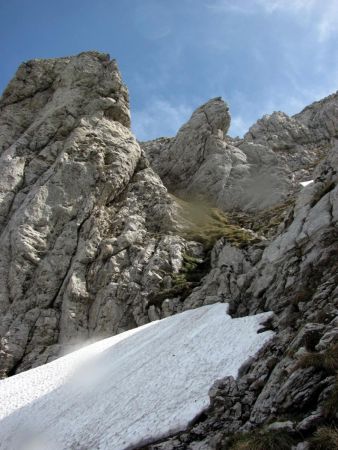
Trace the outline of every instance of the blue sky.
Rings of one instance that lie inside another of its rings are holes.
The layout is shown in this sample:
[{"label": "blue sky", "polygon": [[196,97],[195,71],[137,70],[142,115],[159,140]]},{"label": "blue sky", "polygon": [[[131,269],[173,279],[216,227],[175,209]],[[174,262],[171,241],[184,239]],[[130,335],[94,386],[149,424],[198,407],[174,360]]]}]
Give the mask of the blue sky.
[{"label": "blue sky", "polygon": [[57,0],[0,0],[0,90],[2,91],[20,63],[27,59],[64,56],[95,49],[108,53],[117,60],[124,79],[130,92],[133,129],[140,140],[174,135],[179,127],[188,119],[194,109],[212,97],[221,96],[229,103],[232,116],[231,135],[240,135],[263,114],[278,110],[292,114],[301,110],[304,106],[337,90],[338,84],[338,0]]}]

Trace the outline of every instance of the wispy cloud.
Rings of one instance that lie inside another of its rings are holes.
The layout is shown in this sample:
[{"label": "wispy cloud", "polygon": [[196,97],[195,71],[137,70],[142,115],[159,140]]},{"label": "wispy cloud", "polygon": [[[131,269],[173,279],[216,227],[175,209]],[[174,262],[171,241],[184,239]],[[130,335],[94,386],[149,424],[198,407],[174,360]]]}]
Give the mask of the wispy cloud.
[{"label": "wispy cloud", "polygon": [[180,103],[179,104],[175,104],[165,99],[153,98],[148,101],[144,108],[134,110],[132,116],[132,128],[138,140],[148,140],[160,137],[161,136],[174,136],[178,130],[189,118],[194,108],[188,105]]},{"label": "wispy cloud", "polygon": [[252,121],[248,120],[245,120],[241,115],[237,115],[233,117],[232,117],[230,130],[229,131],[229,135],[234,137],[237,136],[241,137],[247,132],[249,128],[252,124]]},{"label": "wispy cloud", "polygon": [[140,2],[136,6],[133,12],[133,21],[140,34],[151,40],[156,40],[164,38],[170,35],[173,27],[172,22],[172,17],[169,9],[159,2],[153,0]]},{"label": "wispy cloud", "polygon": [[250,0],[250,2],[245,0],[239,0],[236,4],[231,0],[210,0],[207,4],[208,9],[215,12],[234,13],[245,15],[259,13],[263,12],[267,14],[272,14],[279,13],[291,15],[301,22],[311,26],[314,30],[316,34],[318,42],[321,43],[327,40],[334,35],[338,34],[338,4],[337,0]]},{"label": "wispy cloud", "polygon": [[317,26],[319,41],[324,41],[328,39],[332,34],[337,34],[338,30],[337,23],[338,25],[338,5],[337,1],[328,1],[325,5],[324,10],[320,18],[319,22]]},{"label": "wispy cloud", "polygon": [[[203,22],[195,18],[194,28],[184,25],[184,33],[174,25],[180,16],[160,14],[160,35],[163,24],[170,24],[174,30],[169,40],[159,40],[167,43],[166,50],[156,54],[156,70],[136,70],[132,76],[131,99],[137,92],[142,92],[143,105],[132,108],[133,129],[139,140],[147,140],[162,136],[173,136],[187,119],[195,108],[209,98],[220,95],[229,102],[232,115],[230,136],[242,136],[256,120],[264,114],[270,114],[274,111],[283,111],[290,115],[297,113],[310,103],[324,97],[338,88],[338,51],[334,47],[337,30],[334,25],[338,20],[338,0],[192,0],[190,5],[195,5],[198,14],[203,15]],[[194,32],[203,24],[203,34]],[[149,10],[141,12],[148,17]],[[153,4],[154,0],[146,0]]]},{"label": "wispy cloud", "polygon": [[316,30],[317,34],[317,38],[319,42],[323,42],[330,38],[334,34],[338,33],[337,25],[338,21],[338,4],[337,0],[260,0],[256,0],[267,12],[271,13],[279,11],[294,15],[298,15],[300,19],[312,24]]},{"label": "wispy cloud", "polygon": [[285,11],[293,13],[297,13],[302,12],[311,11],[316,4],[318,0],[256,0],[256,3],[261,6],[267,11],[271,13],[275,11]]},{"label": "wispy cloud", "polygon": [[[217,13],[220,12],[230,12],[242,14],[250,14],[254,13],[254,9],[252,4],[247,4],[239,3],[241,2],[235,4],[229,0],[210,0],[206,5],[207,9],[208,9]],[[253,4],[255,0],[252,1]]]}]

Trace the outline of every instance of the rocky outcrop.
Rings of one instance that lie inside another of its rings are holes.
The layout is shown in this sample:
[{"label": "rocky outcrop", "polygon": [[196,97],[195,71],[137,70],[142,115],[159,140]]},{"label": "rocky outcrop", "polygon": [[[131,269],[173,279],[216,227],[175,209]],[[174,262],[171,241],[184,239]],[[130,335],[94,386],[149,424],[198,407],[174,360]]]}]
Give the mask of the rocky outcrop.
[{"label": "rocky outcrop", "polygon": [[281,112],[266,115],[250,128],[243,139],[231,139],[226,134],[230,125],[230,117],[227,106],[221,98],[215,98],[198,108],[192,115],[190,119],[179,131],[175,138],[161,138],[141,144],[145,151],[153,168],[160,176],[169,191],[188,198],[195,196],[206,198],[224,211],[238,210],[251,212],[272,207],[285,202],[298,191],[299,182],[310,179],[314,168],[332,147],[332,141],[337,135],[337,93],[319,102],[314,103],[292,118]]},{"label": "rocky outcrop", "polygon": [[211,258],[211,269],[201,285],[185,300],[183,310],[218,301],[230,301],[233,316],[249,315],[271,309],[275,316],[267,327],[276,330],[276,339],[250,364],[243,368],[242,375],[237,381],[231,378],[220,381],[210,391],[211,404],[207,412],[187,431],[158,444],[148,447],[152,449],[210,449],[237,448],[230,445],[229,435],[245,431],[249,437],[251,431],[275,422],[290,435],[297,442],[312,435],[317,426],[337,421],[337,363],[328,363],[329,358],[337,359],[338,325],[337,225],[338,221],[338,140],[326,159],[315,171],[315,182],[302,190],[293,209],[293,219],[276,238],[245,249],[235,248],[221,240],[214,247]]},{"label": "rocky outcrop", "polygon": [[291,117],[282,112],[275,112],[270,115],[266,115],[250,128],[244,137],[244,140],[264,145],[269,147],[274,151],[280,162],[288,165],[298,181],[306,178],[310,176],[315,166],[327,153],[331,146],[331,140],[338,136],[338,127],[337,123],[338,115],[338,95],[336,93],[320,101],[315,102],[307,107],[299,113]]},{"label": "rocky outcrop", "polygon": [[237,145],[225,136],[230,124],[230,117],[227,106],[221,98],[215,98],[198,108],[192,115],[190,119],[179,131],[176,137],[171,139],[163,138],[141,144],[153,168],[159,175],[170,192],[187,198],[196,197],[206,199],[225,211],[232,210],[246,210],[250,211],[269,207],[285,201],[293,186],[291,171],[286,164],[280,164],[274,152],[266,146],[247,141],[236,141]]},{"label": "rocky outcrop", "polygon": [[[335,93],[306,107],[299,113],[291,117],[281,112],[275,112],[270,115],[266,115],[250,128],[248,132],[245,136],[246,139],[268,144],[277,150],[284,150],[291,149],[297,145],[302,146],[309,144],[316,144],[327,141],[338,134],[337,124],[338,112],[337,106],[338,98],[338,94]],[[300,148],[296,149],[301,152]]]},{"label": "rocky outcrop", "polygon": [[[210,390],[210,407],[185,431],[149,447],[153,449],[215,449],[236,448],[230,435],[245,431],[248,441],[252,430],[287,434],[295,444],[309,440],[318,426],[337,424],[338,385],[336,364],[338,335],[337,245],[338,197],[337,93],[311,105],[291,118],[280,112],[262,117],[241,140],[226,137],[230,122],[229,107],[218,97],[198,108],[174,138],[163,138],[139,144],[131,133],[128,94],[115,63],[105,54],[86,52],[74,57],[31,61],[21,66],[0,100],[0,372],[4,377],[45,363],[85,341],[113,335],[148,322],[207,304],[229,302],[232,316],[239,317],[269,311],[275,313],[264,328],[274,330],[275,338],[255,359],[242,368],[240,377],[221,380]],[[206,222],[199,231],[192,216],[201,200],[208,202]],[[303,189],[298,182],[310,179],[315,180]]]},{"label": "rocky outcrop", "polygon": [[0,363],[2,377],[46,362],[68,348],[92,337],[109,336],[149,321],[147,297],[161,282],[165,273],[177,272],[182,264],[182,255],[186,245],[183,239],[170,233],[175,227],[175,208],[160,180],[150,168],[130,130],[128,95],[115,63],[107,55],[92,52],[80,54],[76,57],[53,60],[35,60],[22,65],[1,99],[1,191],[0,282],[1,338]]},{"label": "rocky outcrop", "polygon": [[[198,191],[201,186],[205,189],[211,188],[216,183],[212,189],[216,195],[222,187],[219,183],[225,177],[231,163],[231,158],[223,138],[230,125],[230,117],[227,106],[221,98],[215,98],[198,108],[192,115],[190,120],[182,126],[177,135],[172,141],[161,140],[157,141],[159,145],[155,155],[153,146],[148,143],[144,147],[154,165],[155,169],[169,190],[177,193],[192,192]],[[212,178],[210,170],[218,170],[220,171]],[[240,156],[234,155],[236,162],[240,163]]]}]

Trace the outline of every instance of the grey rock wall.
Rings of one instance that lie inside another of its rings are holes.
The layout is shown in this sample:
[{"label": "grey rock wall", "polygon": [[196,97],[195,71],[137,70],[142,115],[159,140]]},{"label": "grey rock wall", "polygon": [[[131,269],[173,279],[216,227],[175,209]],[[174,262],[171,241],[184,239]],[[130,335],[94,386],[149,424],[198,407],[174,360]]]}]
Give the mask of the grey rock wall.
[{"label": "grey rock wall", "polygon": [[[327,405],[337,389],[337,364],[325,369],[325,364],[310,364],[302,366],[302,357],[313,354],[317,360],[338,346],[338,272],[337,268],[338,242],[338,140],[327,157],[315,170],[315,181],[300,192],[293,210],[293,220],[273,239],[245,249],[238,249],[221,240],[213,248],[211,259],[211,269],[200,286],[184,301],[184,310],[219,301],[230,301],[230,312],[235,316],[249,315],[268,310],[274,311],[273,320],[265,325],[276,332],[276,339],[243,369],[241,377],[237,380],[228,378],[217,383],[210,390],[210,407],[201,418],[187,430],[159,443],[148,447],[150,449],[223,449],[232,448],[228,443],[228,435],[240,432],[247,432],[274,424],[284,430],[298,442],[310,437],[319,426],[335,424],[337,420],[337,404],[331,411]],[[336,402],[336,396],[331,401]]]},{"label": "grey rock wall", "polygon": [[230,125],[230,117],[228,105],[220,98],[213,99],[196,109],[187,123],[181,127],[175,138],[161,138],[140,144],[145,151],[153,168],[160,176],[169,191],[185,197],[197,196],[206,198],[225,211],[233,210],[252,211],[263,210],[287,201],[288,197],[298,191],[300,181],[311,179],[314,168],[332,147],[333,139],[337,138],[338,100],[337,93],[314,103],[292,118],[281,112],[266,115],[252,126],[242,139],[230,139],[226,134]]},{"label": "grey rock wall", "polygon": [[[242,369],[240,378],[220,380],[210,391],[210,408],[187,430],[149,447],[153,449],[229,449],[228,434],[271,426],[275,430],[285,429],[298,442],[308,439],[319,425],[338,422],[337,411],[328,420],[325,402],[338,390],[336,369],[329,371],[321,366],[301,365],[302,358],[310,353],[321,359],[338,341],[337,239],[338,203],[337,173],[338,163],[338,102],[336,94],[314,103],[293,117],[277,112],[260,119],[241,140],[226,136],[230,123],[229,106],[220,98],[215,98],[198,108],[174,138],[162,138],[139,144],[131,132],[128,95],[115,61],[101,53],[87,52],[73,57],[30,61],[21,65],[0,100],[0,376],[5,377],[47,362],[85,342],[112,335],[183,310],[217,302],[229,302],[231,315],[240,316],[271,310],[274,316],[265,326],[277,332],[274,341]],[[211,250],[201,243],[188,240],[182,215],[183,202],[174,197],[205,199],[238,221],[236,230],[243,232],[243,227],[251,228],[259,238],[235,243],[223,234]],[[315,180],[303,189],[298,181]]]},{"label": "grey rock wall", "polygon": [[226,136],[230,123],[230,115],[228,111],[228,107],[221,98],[215,98],[198,108],[192,115],[189,121],[181,127],[176,137],[169,139],[163,138],[141,144],[153,168],[160,176],[163,182],[170,192],[186,198],[196,197],[206,199],[225,211],[230,210],[251,210],[263,209],[285,201],[293,186],[293,178],[289,167],[285,164],[280,163],[274,152],[268,147],[254,142],[241,140],[230,143]]},{"label": "grey rock wall", "polygon": [[149,167],[137,142],[129,130],[130,121],[127,89],[123,84],[115,62],[106,55],[90,52],[75,57],[52,60],[35,60],[22,65],[4,93],[0,104],[1,156],[0,209],[1,213],[0,258],[0,303],[1,325],[0,369],[3,376],[41,364],[87,339],[109,336],[149,321],[147,295],[160,284],[164,273],[179,270],[185,243],[181,237],[170,234],[175,227],[175,208],[161,181]]}]

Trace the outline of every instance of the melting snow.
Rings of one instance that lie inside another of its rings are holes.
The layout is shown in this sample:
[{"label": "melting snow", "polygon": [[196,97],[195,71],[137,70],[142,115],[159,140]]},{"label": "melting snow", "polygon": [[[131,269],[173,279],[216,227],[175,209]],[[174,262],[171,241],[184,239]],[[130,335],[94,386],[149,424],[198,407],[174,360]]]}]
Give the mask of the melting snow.
[{"label": "melting snow", "polygon": [[313,183],[314,180],[308,180],[310,181],[305,181],[299,183],[304,187],[312,183]]},{"label": "melting snow", "polygon": [[48,364],[0,381],[0,448],[8,450],[111,449],[120,450],[151,442],[183,429],[209,405],[208,390],[215,381],[226,376],[237,376],[241,365],[255,354],[272,336],[274,332],[268,331],[257,334],[261,324],[269,317],[270,313],[233,319],[227,313],[228,306],[224,304],[214,304],[179,314],[92,344]]}]

